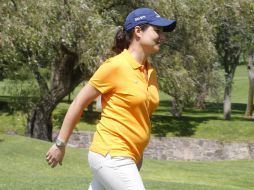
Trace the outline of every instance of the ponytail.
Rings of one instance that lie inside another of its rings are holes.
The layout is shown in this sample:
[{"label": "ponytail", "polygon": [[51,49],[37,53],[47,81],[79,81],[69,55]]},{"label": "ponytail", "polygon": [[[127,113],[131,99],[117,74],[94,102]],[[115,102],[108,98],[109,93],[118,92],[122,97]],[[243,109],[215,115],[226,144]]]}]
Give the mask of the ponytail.
[{"label": "ponytail", "polygon": [[[134,29],[134,28],[127,31],[122,27],[120,27],[117,32],[114,39],[114,43],[112,49],[112,50],[117,54],[121,53],[124,49],[128,49],[131,41],[133,37]],[[139,25],[139,26],[143,31],[147,29],[149,25],[147,24],[141,24],[143,25]]]},{"label": "ponytail", "polygon": [[121,53],[124,49],[128,49],[131,40],[133,35],[133,30],[127,31],[125,31],[123,27],[120,27],[117,32],[114,39],[114,43],[112,49],[112,50],[117,54]]}]

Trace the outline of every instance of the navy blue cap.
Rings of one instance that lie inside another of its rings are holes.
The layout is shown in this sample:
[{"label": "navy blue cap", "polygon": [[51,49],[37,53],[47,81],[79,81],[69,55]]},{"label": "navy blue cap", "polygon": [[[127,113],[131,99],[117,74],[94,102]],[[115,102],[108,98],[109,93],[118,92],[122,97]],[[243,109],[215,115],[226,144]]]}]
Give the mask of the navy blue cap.
[{"label": "navy blue cap", "polygon": [[152,9],[146,8],[138,8],[129,13],[129,14],[126,19],[124,25],[124,29],[127,31],[133,28],[142,24],[149,24],[151,25],[163,27],[164,31],[166,32],[170,32],[174,30],[176,26],[176,22],[175,20],[171,20],[164,18],[163,18],[156,12]]}]

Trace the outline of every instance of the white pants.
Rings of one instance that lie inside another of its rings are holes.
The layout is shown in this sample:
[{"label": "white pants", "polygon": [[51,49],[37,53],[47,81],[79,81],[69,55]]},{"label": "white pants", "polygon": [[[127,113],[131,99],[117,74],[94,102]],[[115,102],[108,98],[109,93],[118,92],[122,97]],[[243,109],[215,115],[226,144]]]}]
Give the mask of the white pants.
[{"label": "white pants", "polygon": [[145,190],[142,180],[136,165],[134,161],[130,158],[126,157],[112,157],[108,153],[105,158],[103,155],[93,152],[89,151],[88,157],[88,161],[93,173],[93,179],[89,187],[89,190]]}]

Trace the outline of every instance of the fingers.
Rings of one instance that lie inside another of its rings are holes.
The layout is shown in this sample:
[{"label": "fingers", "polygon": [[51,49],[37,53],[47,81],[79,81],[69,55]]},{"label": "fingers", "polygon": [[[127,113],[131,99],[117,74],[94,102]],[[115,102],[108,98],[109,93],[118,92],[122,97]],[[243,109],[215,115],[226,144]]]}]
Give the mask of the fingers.
[{"label": "fingers", "polygon": [[57,167],[58,161],[53,161],[51,165],[51,168],[54,168],[56,165]]},{"label": "fingers", "polygon": [[55,159],[57,158],[55,158],[48,153],[46,155],[46,160],[49,166],[50,165],[53,169],[58,163],[59,162]]},{"label": "fingers", "polygon": [[58,163],[61,165],[62,165],[62,163],[60,164],[60,162],[59,162],[54,158],[46,158],[46,161],[49,163],[47,164],[53,168],[56,166],[57,166]]},{"label": "fingers", "polygon": [[50,165],[54,162],[54,159],[49,155],[46,156],[46,160],[49,166]]},{"label": "fingers", "polygon": [[49,164],[51,166],[55,161],[52,159],[51,158],[48,162],[48,166]]},{"label": "fingers", "polygon": [[62,167],[63,156],[61,159],[60,157],[59,163]]},{"label": "fingers", "polygon": [[56,158],[49,156],[51,155],[46,155],[46,160],[49,166],[51,166],[53,169],[56,165],[57,167],[58,162],[60,164],[58,165],[62,165],[62,160],[57,160]]}]

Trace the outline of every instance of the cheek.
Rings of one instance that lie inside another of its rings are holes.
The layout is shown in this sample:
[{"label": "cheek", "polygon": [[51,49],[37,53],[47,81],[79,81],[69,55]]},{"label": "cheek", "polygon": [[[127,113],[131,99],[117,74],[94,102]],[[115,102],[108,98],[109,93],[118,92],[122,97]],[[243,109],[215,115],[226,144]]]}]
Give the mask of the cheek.
[{"label": "cheek", "polygon": [[148,36],[148,34],[144,36],[143,36],[141,40],[142,44],[151,45],[153,45],[154,44],[156,39],[155,36],[154,36],[150,34]]}]

